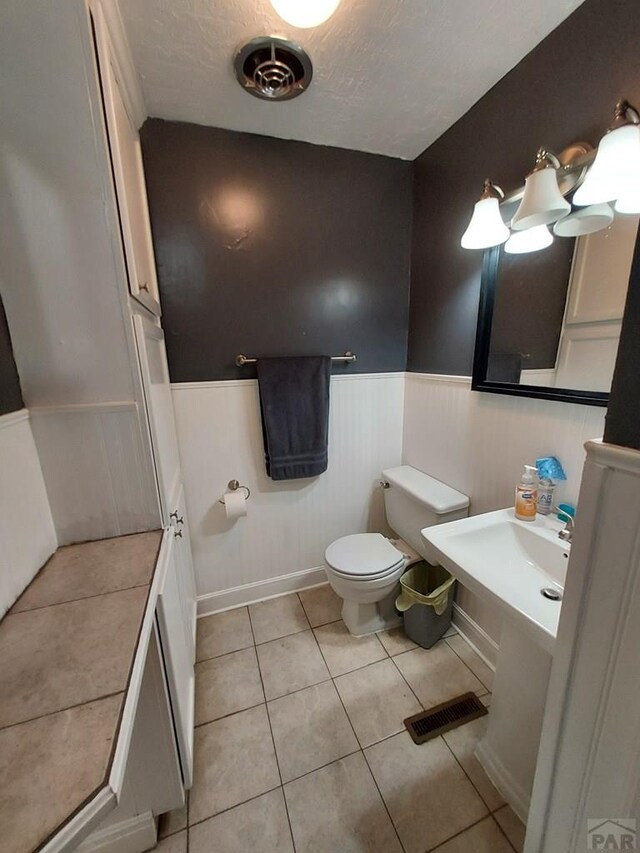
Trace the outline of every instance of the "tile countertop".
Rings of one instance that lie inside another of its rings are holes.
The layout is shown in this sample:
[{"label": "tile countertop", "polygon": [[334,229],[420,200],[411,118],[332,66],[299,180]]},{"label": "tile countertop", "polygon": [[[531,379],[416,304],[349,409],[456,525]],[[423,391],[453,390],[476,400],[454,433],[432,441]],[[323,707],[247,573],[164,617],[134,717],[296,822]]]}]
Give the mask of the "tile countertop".
[{"label": "tile countertop", "polygon": [[3,850],[21,853],[39,848],[106,783],[119,728],[120,717],[162,537],[161,530],[59,548],[0,623],[0,821]]}]

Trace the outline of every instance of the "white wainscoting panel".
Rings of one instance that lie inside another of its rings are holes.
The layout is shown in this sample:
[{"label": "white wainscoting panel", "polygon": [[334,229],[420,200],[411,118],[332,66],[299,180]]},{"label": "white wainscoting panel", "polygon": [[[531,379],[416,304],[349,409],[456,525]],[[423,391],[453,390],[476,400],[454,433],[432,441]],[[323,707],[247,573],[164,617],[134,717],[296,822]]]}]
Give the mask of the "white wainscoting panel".
[{"label": "white wainscoting panel", "polygon": [[[513,505],[515,488],[525,463],[533,465],[540,456],[555,455],[560,459],[568,479],[556,489],[556,501],[576,502],[585,458],[584,444],[587,440],[601,437],[604,429],[605,408],[476,392],[471,391],[470,380],[463,377],[451,377],[408,373],[406,381],[403,453],[403,461],[437,478],[470,496],[472,515]],[[480,601],[463,588],[458,588],[457,603],[494,641],[499,641],[500,619],[494,609]]]},{"label": "white wainscoting panel", "polygon": [[42,473],[27,410],[0,416],[0,617],[6,612],[57,547],[57,540]]},{"label": "white wainscoting panel", "polygon": [[160,520],[157,490],[147,459],[141,431],[143,427],[135,401],[36,408],[31,410],[32,424],[58,539],[60,545],[81,541],[117,536],[160,527]]},{"label": "white wainscoting panel", "polygon": [[[383,468],[400,464],[402,452],[402,433],[404,374],[382,374],[332,378],[328,472],[314,479],[273,483],[265,473],[257,383],[252,380],[179,384],[172,387],[186,500],[189,509],[198,594],[201,596],[321,566],[326,546],[338,536],[370,530],[386,531],[382,491],[377,485]],[[230,479],[237,479],[252,490],[247,516],[230,523],[219,501]]]}]

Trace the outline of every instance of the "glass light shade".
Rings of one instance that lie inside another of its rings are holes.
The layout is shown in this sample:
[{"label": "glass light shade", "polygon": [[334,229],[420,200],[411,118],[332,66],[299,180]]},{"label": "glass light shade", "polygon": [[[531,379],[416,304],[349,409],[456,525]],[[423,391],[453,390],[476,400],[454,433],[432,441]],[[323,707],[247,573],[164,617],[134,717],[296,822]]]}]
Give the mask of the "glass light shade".
[{"label": "glass light shade", "polygon": [[511,228],[515,231],[521,231],[552,223],[570,212],[571,206],[563,197],[559,189],[555,168],[549,167],[533,172],[526,178],[524,196],[520,205],[511,223]]},{"label": "glass light shade", "polygon": [[506,253],[513,254],[523,254],[540,250],[550,246],[553,242],[554,238],[546,225],[539,225],[524,231],[512,233],[510,237],[507,241],[504,248]]},{"label": "glass light shade", "polygon": [[623,214],[640,214],[640,185],[635,185],[625,189],[616,202],[615,207],[616,212]]},{"label": "glass light shade", "polygon": [[575,193],[573,199],[574,204],[583,206],[616,200],[625,194],[625,190],[631,185],[640,185],[640,126],[628,124],[611,131],[602,138],[594,161],[584,182]]},{"label": "glass light shade", "polygon": [[310,28],[318,26],[330,18],[334,13],[342,0],[271,0],[272,5],[282,19],[297,28]]},{"label": "glass light shade", "polygon": [[576,237],[594,233],[609,226],[614,218],[613,210],[609,204],[604,203],[579,209],[556,222],[553,229],[555,235],[562,237]]},{"label": "glass light shade", "polygon": [[471,220],[461,239],[461,246],[466,249],[485,249],[504,243],[508,238],[510,233],[501,216],[498,198],[484,198],[476,202]]}]

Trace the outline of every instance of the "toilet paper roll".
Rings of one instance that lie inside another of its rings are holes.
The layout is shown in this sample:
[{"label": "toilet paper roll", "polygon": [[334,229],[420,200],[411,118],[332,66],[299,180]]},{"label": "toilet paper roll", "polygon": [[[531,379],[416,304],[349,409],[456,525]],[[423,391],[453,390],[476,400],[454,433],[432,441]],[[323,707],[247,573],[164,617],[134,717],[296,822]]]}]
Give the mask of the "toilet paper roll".
[{"label": "toilet paper roll", "polygon": [[244,489],[235,491],[227,491],[224,495],[225,512],[228,519],[236,519],[247,515],[247,503]]}]

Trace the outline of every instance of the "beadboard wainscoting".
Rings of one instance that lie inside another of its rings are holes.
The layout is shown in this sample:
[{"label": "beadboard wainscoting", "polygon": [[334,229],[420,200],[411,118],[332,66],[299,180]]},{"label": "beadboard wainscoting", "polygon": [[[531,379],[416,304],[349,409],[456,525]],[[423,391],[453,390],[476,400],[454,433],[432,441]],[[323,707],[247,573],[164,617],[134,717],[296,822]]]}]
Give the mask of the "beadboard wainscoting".
[{"label": "beadboard wainscoting", "polygon": [[40,463],[36,449],[27,410],[23,409],[0,417],[0,561],[0,617],[6,612],[57,547],[57,540]]},{"label": "beadboard wainscoting", "polygon": [[[249,380],[173,384],[172,388],[187,506],[189,513],[200,612],[208,612],[324,581],[322,567],[325,548],[333,540],[346,534],[369,531],[389,532],[384,519],[383,496],[379,481],[382,469],[401,464],[404,374],[387,373],[332,377],[329,440],[329,466],[326,473],[317,478],[285,482],[272,482],[265,473],[257,381]],[[251,488],[247,517],[229,523],[219,500],[232,478]]]},{"label": "beadboard wainscoting", "polygon": [[[603,435],[605,409],[559,402],[472,392],[470,378],[464,377],[408,373],[406,377],[403,450],[403,461],[437,478],[470,496],[472,515],[513,505],[515,487],[525,463],[533,464],[541,456],[554,455],[561,459],[568,481],[558,485],[555,499],[576,503],[585,455],[584,442]],[[496,611],[459,586],[457,594],[457,617],[467,621],[459,626],[465,634],[472,623],[495,642],[499,642],[500,618]],[[490,658],[487,646],[476,636],[472,641]]]},{"label": "beadboard wainscoting", "polygon": [[88,540],[113,537],[152,529],[160,524],[159,507],[151,460],[147,458],[141,431],[144,427],[135,401],[31,408],[31,422],[48,494],[59,545]]}]

